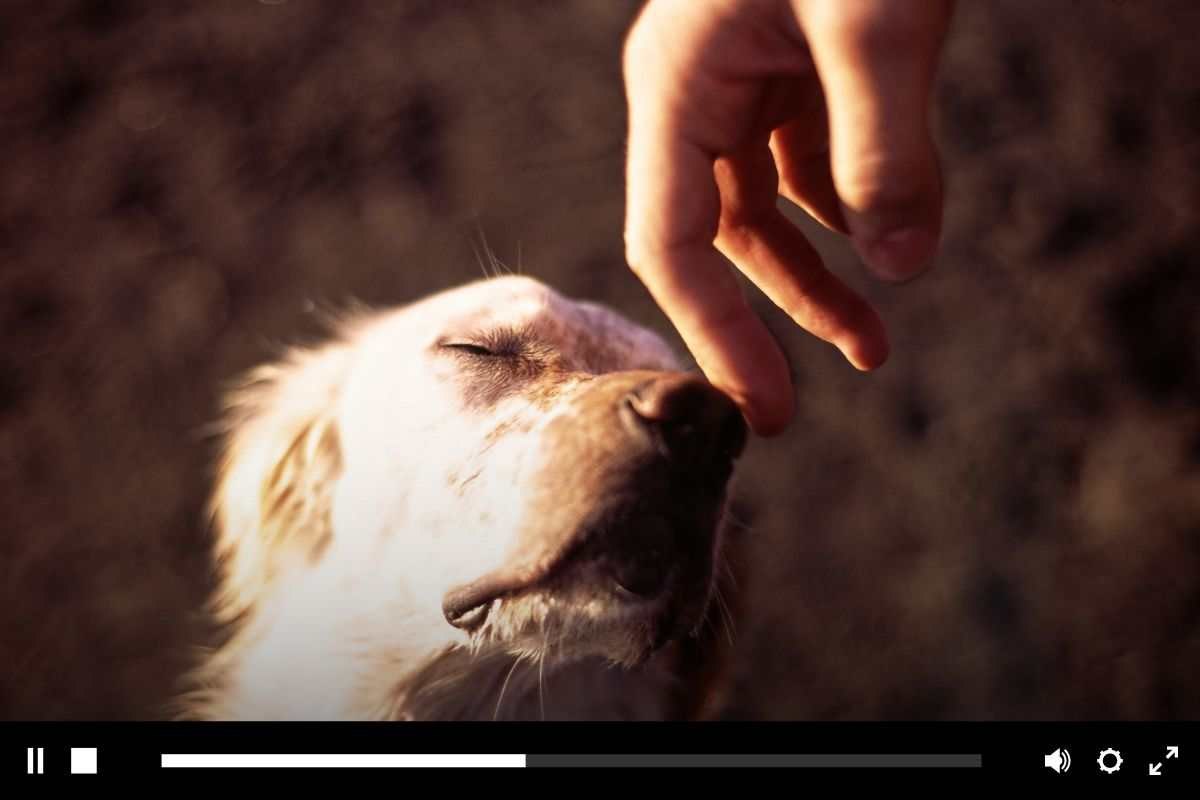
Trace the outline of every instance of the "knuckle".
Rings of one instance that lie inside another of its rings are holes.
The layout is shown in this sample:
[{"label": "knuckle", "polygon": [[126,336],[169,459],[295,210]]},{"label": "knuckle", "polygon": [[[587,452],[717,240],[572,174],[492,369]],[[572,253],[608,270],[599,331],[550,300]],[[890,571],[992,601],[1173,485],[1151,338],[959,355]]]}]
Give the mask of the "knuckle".
[{"label": "knuckle", "polygon": [[645,278],[649,264],[653,263],[653,257],[644,243],[644,239],[638,235],[630,233],[625,236],[625,255],[627,266],[634,275],[641,279]]},{"label": "knuckle", "polygon": [[636,63],[640,57],[637,51],[636,29],[627,36],[621,52],[621,61],[622,75],[626,81],[635,76],[638,70],[637,69]]},{"label": "knuckle", "polygon": [[924,38],[924,30],[917,16],[902,12],[897,6],[850,2],[832,4],[832,9],[825,21],[825,28],[821,34],[831,36],[842,42],[844,46],[872,55],[910,52],[918,47]]},{"label": "knuckle", "polygon": [[838,193],[844,205],[855,211],[899,211],[911,208],[921,203],[926,194],[926,167],[917,161],[882,157],[860,159],[852,170],[838,180]]},{"label": "knuckle", "polygon": [[633,256],[627,256],[626,260],[627,266],[634,276],[640,279],[644,279],[644,262]]},{"label": "knuckle", "polygon": [[627,81],[638,76],[644,72],[651,54],[648,48],[647,35],[648,16],[652,13],[647,7],[631,27],[625,38],[621,52],[621,65],[623,77]]}]

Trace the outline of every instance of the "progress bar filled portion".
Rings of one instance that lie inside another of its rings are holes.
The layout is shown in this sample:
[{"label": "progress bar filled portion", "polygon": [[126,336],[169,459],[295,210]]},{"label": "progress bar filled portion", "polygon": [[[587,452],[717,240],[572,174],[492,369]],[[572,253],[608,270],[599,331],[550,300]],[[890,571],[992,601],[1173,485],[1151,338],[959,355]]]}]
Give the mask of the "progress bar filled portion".
[{"label": "progress bar filled portion", "polygon": [[450,767],[526,767],[525,754],[268,754],[204,754],[162,754],[162,768],[357,768]]}]

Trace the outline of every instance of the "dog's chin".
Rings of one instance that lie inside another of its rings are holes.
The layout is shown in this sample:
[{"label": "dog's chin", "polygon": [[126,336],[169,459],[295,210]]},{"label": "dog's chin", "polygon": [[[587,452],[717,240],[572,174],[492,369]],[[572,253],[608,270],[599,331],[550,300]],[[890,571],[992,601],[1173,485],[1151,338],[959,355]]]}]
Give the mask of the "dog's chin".
[{"label": "dog's chin", "polygon": [[549,665],[562,665],[590,658],[602,658],[616,665],[632,668],[643,664],[671,642],[695,632],[706,611],[711,595],[711,578],[685,580],[678,570],[673,570],[659,593],[649,597],[632,593],[611,578],[611,570],[600,561],[572,571],[568,579],[536,586],[493,601],[487,612],[487,620],[472,636],[473,647],[499,648],[519,657],[542,660]]},{"label": "dog's chin", "polygon": [[552,664],[599,656],[622,666],[640,665],[671,642],[695,632],[705,618],[724,541],[724,486],[684,497],[642,488],[639,494],[625,489],[590,505],[592,511],[568,527],[571,533],[537,538],[553,543],[468,584],[448,591],[442,603],[448,623],[469,633],[473,648],[497,648]]}]

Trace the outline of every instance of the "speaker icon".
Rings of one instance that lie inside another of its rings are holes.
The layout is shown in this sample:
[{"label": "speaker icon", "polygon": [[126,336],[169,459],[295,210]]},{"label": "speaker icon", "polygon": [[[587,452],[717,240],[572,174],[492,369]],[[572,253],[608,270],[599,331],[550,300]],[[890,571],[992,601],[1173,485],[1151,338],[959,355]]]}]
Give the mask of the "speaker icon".
[{"label": "speaker icon", "polygon": [[1055,771],[1057,773],[1066,773],[1069,769],[1071,765],[1071,758],[1069,752],[1065,749],[1056,749],[1055,751],[1044,756],[1044,766]]}]

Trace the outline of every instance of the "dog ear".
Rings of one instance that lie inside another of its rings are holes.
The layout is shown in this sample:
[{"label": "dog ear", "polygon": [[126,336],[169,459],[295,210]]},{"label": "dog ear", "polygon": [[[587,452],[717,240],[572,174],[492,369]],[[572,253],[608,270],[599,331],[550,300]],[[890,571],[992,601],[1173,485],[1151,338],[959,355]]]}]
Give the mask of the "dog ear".
[{"label": "dog ear", "polygon": [[348,357],[347,345],[331,345],[318,350],[294,351],[278,363],[254,370],[240,388],[231,393],[225,421],[225,445],[211,510],[217,527],[218,558],[223,568],[223,591],[217,605],[234,614],[258,596],[266,584],[286,565],[316,558],[332,538],[331,511],[333,489],[342,467],[336,407]]}]

